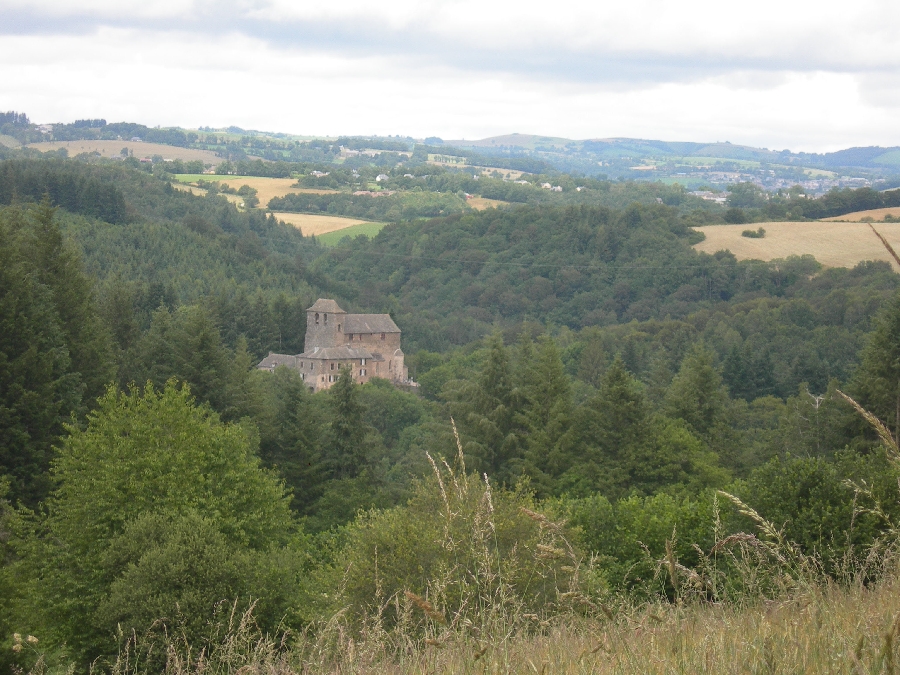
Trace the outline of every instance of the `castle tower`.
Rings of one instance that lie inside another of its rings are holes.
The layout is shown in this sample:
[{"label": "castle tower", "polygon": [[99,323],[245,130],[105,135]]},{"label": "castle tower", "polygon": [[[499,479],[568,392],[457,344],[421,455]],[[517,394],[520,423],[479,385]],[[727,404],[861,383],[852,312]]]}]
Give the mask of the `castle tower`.
[{"label": "castle tower", "polygon": [[346,312],[332,299],[318,299],[307,311],[307,324],[305,338],[304,352],[311,352],[317,348],[335,347],[345,343],[343,327]]}]

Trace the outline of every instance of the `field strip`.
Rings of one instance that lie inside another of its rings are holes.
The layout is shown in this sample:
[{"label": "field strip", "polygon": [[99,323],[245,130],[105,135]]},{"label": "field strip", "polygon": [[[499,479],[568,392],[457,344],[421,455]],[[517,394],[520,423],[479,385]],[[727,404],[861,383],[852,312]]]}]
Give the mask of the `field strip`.
[{"label": "field strip", "polygon": [[312,214],[305,214],[281,212],[274,212],[274,217],[300,229],[304,236],[313,236],[342,230],[352,226],[370,222],[364,220],[341,217]]},{"label": "field strip", "polygon": [[[766,261],[796,255],[810,254],[827,267],[852,267],[863,260],[876,260],[889,262],[895,271],[900,272],[900,268],[868,223],[836,222],[771,222],[742,225],[722,225],[693,228],[704,233],[706,239],[693,247],[697,250],[711,254],[721,250],[729,250],[740,260],[756,259]],[[876,229],[895,250],[900,250],[900,223],[880,223]],[[749,229],[755,230],[760,227],[766,230],[765,238],[757,239],[740,236],[743,231]]]},{"label": "field strip", "polygon": [[488,208],[493,208],[503,206],[508,206],[509,202],[505,201],[480,197],[474,197],[467,200],[468,206],[476,210],[484,210]]},{"label": "field strip", "polygon": [[55,141],[30,144],[26,146],[44,152],[65,148],[71,157],[81,153],[99,152],[101,156],[109,158],[114,157],[121,157],[121,148],[127,148],[137,158],[151,158],[155,155],[161,156],[165,159],[180,159],[184,161],[199,160],[215,166],[224,160],[211,151],[165,145],[161,144],[118,140],[80,140],[78,141]]},{"label": "field strip", "polygon": [[860,222],[864,218],[870,218],[875,221],[883,221],[886,215],[890,215],[896,218],[900,217],[900,207],[888,207],[883,208],[860,211],[846,214],[838,216],[821,219],[824,222],[836,222],[840,221],[849,222]]}]

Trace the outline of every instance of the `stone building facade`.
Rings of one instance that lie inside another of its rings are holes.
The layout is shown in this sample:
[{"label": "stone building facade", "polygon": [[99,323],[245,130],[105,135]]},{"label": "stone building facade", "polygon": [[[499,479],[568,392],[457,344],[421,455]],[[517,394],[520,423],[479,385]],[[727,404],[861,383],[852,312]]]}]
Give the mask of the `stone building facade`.
[{"label": "stone building facade", "polygon": [[338,380],[342,368],[350,368],[356,383],[365,383],[375,376],[389,380],[399,386],[416,386],[409,378],[400,344],[401,332],[389,314],[348,314],[332,299],[319,299],[307,311],[307,325],[303,353],[298,355],[270,354],[259,363],[257,368],[272,372],[278,365],[295,369],[313,391],[328,389]]}]

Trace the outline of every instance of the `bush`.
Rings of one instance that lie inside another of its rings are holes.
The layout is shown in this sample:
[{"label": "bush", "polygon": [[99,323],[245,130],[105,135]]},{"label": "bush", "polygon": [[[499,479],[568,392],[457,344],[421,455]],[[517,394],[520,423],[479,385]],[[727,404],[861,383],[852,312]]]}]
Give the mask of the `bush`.
[{"label": "bush", "polygon": [[750,229],[742,231],[741,236],[749,238],[764,238],[766,232],[764,228],[761,227],[756,230],[750,230]]},{"label": "bush", "polygon": [[344,590],[337,603],[348,608],[358,626],[368,618],[391,625],[412,623],[415,630],[471,622],[482,626],[501,616],[548,615],[558,610],[560,606],[581,598],[581,555],[567,542],[563,528],[532,510],[533,500],[523,488],[515,491],[493,491],[487,479],[464,473],[464,465],[454,472],[445,462],[443,471],[434,463],[434,477],[420,483],[408,505],[390,510],[366,514],[349,527],[339,557],[344,576]]}]

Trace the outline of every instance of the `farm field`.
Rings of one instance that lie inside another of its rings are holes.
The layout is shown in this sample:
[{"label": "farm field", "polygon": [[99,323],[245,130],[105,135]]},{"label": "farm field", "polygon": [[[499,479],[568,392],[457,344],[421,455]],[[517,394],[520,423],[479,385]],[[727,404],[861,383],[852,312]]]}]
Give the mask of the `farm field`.
[{"label": "farm field", "polygon": [[297,192],[298,188],[291,188],[296,182],[296,178],[276,178],[203,174],[199,175],[184,174],[175,176],[182,183],[194,183],[200,180],[225,184],[232,188],[238,189],[245,184],[257,190],[257,194],[261,206],[265,206],[274,197],[281,197],[290,192]]},{"label": "farm field", "polygon": [[[784,222],[754,223],[750,225],[721,225],[693,228],[707,236],[704,241],[694,246],[696,250],[711,253],[722,250],[729,250],[740,260],[771,260],[796,255],[811,254],[823,265],[831,267],[851,267],[864,260],[878,260],[890,262],[895,271],[900,272],[900,268],[867,223],[821,222]],[[882,223],[877,228],[896,251],[900,252],[900,223]],[[757,239],[740,236],[744,230],[764,228],[766,233],[764,238]]]},{"label": "farm field", "polygon": [[484,210],[488,208],[495,208],[503,206],[508,206],[510,202],[499,200],[480,197],[474,197],[467,200],[467,204],[472,208],[476,210]]},{"label": "farm field", "polygon": [[900,207],[888,207],[883,208],[860,211],[833,217],[821,219],[826,222],[858,222],[865,218],[870,218],[874,221],[883,221],[886,215],[890,215],[894,217],[900,217]]},{"label": "farm field", "polygon": [[372,223],[359,219],[313,214],[307,214],[284,212],[274,212],[273,214],[276,218],[300,229],[304,236],[317,236],[346,229],[358,225],[376,225],[383,226],[383,223]]},{"label": "farm field", "polygon": [[375,222],[365,222],[353,226],[319,235],[317,238],[320,243],[327,246],[336,246],[345,236],[355,237],[362,234],[372,238],[385,226],[385,223]]},{"label": "farm field", "polygon": [[149,143],[120,140],[80,140],[78,141],[54,141],[29,144],[27,147],[46,152],[65,148],[71,157],[81,153],[99,152],[102,157],[118,157],[123,147],[128,148],[136,158],[149,158],[155,155],[159,155],[166,159],[180,159],[184,161],[199,160],[214,166],[224,160],[211,151],[179,147],[153,143]]},{"label": "farm field", "polygon": [[[207,191],[199,187],[183,184],[173,183],[174,188],[185,192],[189,192],[197,196],[207,196]],[[244,198],[239,195],[223,193],[219,193],[219,195],[226,198],[230,202],[243,209],[244,203]]]}]

